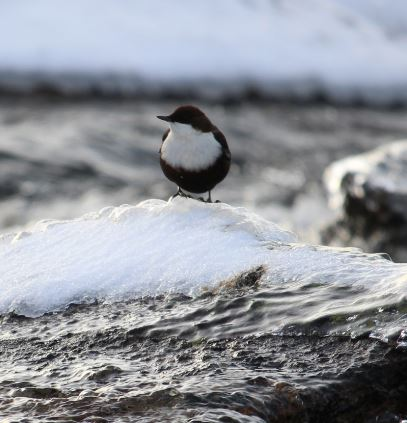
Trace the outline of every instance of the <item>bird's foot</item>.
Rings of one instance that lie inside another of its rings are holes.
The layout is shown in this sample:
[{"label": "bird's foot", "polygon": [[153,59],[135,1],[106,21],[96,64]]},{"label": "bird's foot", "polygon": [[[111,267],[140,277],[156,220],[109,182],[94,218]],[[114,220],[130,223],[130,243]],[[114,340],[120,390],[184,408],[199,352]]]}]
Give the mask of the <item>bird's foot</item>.
[{"label": "bird's foot", "polygon": [[178,189],[177,193],[170,197],[170,201],[171,200],[178,196],[185,198],[189,198],[206,203],[220,203],[220,201],[219,200],[213,201],[212,200],[210,191],[208,194],[208,198],[206,199],[203,198],[205,197],[195,197],[184,192],[179,188]]},{"label": "bird's foot", "polygon": [[220,203],[220,201],[219,200],[213,201],[211,197],[211,191],[208,191],[208,197],[206,201],[205,199],[205,202],[210,203]]},{"label": "bird's foot", "polygon": [[200,197],[194,198],[196,197],[190,197],[202,202],[212,204],[217,203],[221,203],[221,201],[220,200],[212,201],[213,200],[209,198],[207,199],[202,198],[204,197]]},{"label": "bird's foot", "polygon": [[169,200],[171,200],[178,196],[186,198],[192,198],[191,196],[185,193],[178,187],[178,191],[172,196],[171,196]]},{"label": "bird's foot", "polygon": [[180,193],[178,192],[176,193],[169,198],[169,202],[170,201],[179,196],[180,196]]}]

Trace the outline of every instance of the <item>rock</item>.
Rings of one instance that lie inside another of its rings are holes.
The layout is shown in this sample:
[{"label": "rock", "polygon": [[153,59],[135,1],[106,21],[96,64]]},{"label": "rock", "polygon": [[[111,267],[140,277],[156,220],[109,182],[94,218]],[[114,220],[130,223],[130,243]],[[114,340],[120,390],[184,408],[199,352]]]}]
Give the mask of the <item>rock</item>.
[{"label": "rock", "polygon": [[341,211],[341,215],[337,221],[325,228],[322,234],[322,242],[330,244],[351,245],[360,247],[369,252],[386,252],[396,261],[407,261],[407,140],[383,146],[369,152],[337,161],[327,168],[324,175],[325,184],[328,190],[331,205]]},{"label": "rock", "polygon": [[[70,338],[27,342],[27,338],[1,339],[0,344],[4,366],[17,362],[23,367],[35,361],[38,348],[53,349],[56,356],[47,363],[47,371],[60,370],[60,375],[57,379],[63,390],[7,380],[0,384],[0,411],[13,418],[17,410],[34,418],[46,416],[54,422],[59,415],[69,416],[76,421],[121,421],[210,423],[214,421],[244,423],[254,422],[263,423],[296,423],[395,422],[407,417],[407,385],[405,376],[407,371],[407,353],[370,338],[352,339],[342,336],[289,335],[273,334],[195,341],[172,336],[147,337],[129,342],[122,328],[106,329],[103,337],[95,340],[91,332],[79,333]],[[71,381],[79,369],[94,368],[97,363],[88,352],[96,346],[103,357],[111,357],[127,366],[128,371],[119,378],[98,380],[80,379],[80,394]],[[36,384],[50,384],[44,374],[35,376]],[[28,402],[25,409],[24,398],[35,399],[37,404],[34,408]],[[66,354],[70,354],[70,365],[62,364]],[[181,365],[175,358],[180,354],[185,355]],[[60,320],[62,315],[54,315],[53,319]],[[106,304],[99,311],[111,308]]]}]

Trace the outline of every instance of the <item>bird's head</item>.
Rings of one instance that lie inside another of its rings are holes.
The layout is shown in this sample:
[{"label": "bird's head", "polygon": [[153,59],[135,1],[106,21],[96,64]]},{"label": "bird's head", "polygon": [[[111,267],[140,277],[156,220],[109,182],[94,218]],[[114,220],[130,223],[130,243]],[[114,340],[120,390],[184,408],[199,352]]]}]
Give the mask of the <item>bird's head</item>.
[{"label": "bird's head", "polygon": [[165,116],[157,116],[157,118],[165,121],[169,123],[172,129],[179,129],[183,127],[180,125],[187,125],[193,128],[198,131],[204,132],[208,132],[212,130],[212,125],[210,121],[206,115],[198,108],[191,105],[179,106],[171,115]]}]

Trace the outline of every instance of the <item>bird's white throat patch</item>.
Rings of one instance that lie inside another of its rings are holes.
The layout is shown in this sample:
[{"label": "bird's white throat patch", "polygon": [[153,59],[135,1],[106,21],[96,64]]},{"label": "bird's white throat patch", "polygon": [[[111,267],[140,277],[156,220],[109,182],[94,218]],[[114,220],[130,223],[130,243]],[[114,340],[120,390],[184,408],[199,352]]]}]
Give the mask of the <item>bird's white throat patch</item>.
[{"label": "bird's white throat patch", "polygon": [[221,146],[216,140],[211,132],[205,133],[194,129],[191,125],[178,123],[170,123],[170,131],[161,148],[161,157],[171,166],[176,167],[180,167],[186,170],[197,171],[208,167],[214,163],[221,154]]}]

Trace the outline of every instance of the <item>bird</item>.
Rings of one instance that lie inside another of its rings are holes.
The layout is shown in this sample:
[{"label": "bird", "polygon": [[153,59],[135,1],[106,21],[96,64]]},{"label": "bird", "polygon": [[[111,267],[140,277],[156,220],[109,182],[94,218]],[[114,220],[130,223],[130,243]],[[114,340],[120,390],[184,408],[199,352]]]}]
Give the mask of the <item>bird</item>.
[{"label": "bird", "polygon": [[211,193],[214,187],[222,181],[229,172],[231,161],[231,154],[225,136],[209,119],[199,108],[192,105],[184,105],[175,109],[169,116],[157,116],[157,118],[169,123],[169,128],[163,133],[160,151],[160,165],[164,175],[178,186],[178,192],[170,198],[178,196],[193,198],[190,194],[202,194],[207,192],[208,196],[205,201],[202,196],[197,199],[210,203],[212,202]]}]

